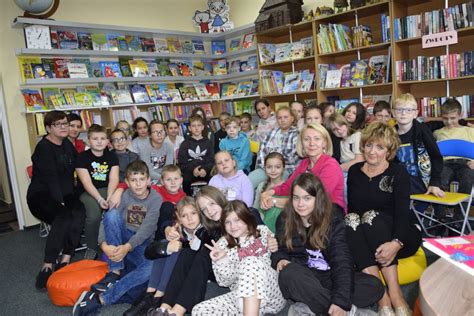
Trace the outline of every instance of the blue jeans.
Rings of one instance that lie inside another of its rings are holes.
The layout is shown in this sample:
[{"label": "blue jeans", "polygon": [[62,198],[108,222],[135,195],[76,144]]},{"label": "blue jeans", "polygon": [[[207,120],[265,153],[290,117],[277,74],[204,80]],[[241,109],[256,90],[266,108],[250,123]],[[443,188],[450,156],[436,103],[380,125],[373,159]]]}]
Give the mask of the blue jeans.
[{"label": "blue jeans", "polygon": [[179,252],[176,252],[165,258],[160,258],[153,261],[153,266],[151,272],[150,281],[149,279],[148,287],[153,288],[163,293],[165,292],[168,283],[171,276],[171,274],[179,256]]},{"label": "blue jeans", "polygon": [[[122,261],[118,262],[114,262],[107,258],[107,262],[109,267],[109,271],[121,270],[123,277],[101,296],[105,305],[110,305],[116,303],[125,294],[131,289],[146,282],[150,277],[152,265],[152,261],[148,260],[144,257],[144,252],[150,241],[148,240],[137,246],[128,253]],[[103,223],[105,234],[107,244],[116,246],[125,244],[136,232],[127,229],[122,213],[116,209],[111,209],[104,214],[103,219]],[[129,272],[125,276],[124,273],[126,267]]]}]

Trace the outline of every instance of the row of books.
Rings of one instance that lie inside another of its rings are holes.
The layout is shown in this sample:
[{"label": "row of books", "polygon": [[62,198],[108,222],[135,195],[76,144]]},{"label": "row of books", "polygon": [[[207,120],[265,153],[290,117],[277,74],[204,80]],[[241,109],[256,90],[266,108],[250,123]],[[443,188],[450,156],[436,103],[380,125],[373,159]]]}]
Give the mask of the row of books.
[{"label": "row of books", "polygon": [[317,35],[318,43],[318,50],[320,54],[324,54],[351,49],[354,48],[368,46],[372,44],[372,32],[370,26],[362,25],[350,27],[343,24],[319,24],[319,31]]},{"label": "row of books", "polygon": [[455,30],[474,26],[473,11],[473,6],[471,1],[466,3],[458,4],[447,8],[426,12],[416,15],[412,15],[400,18],[395,18],[394,23],[394,34],[395,40],[398,40],[419,37],[423,35]]},{"label": "row of books", "polygon": [[[423,117],[441,117],[441,106],[447,99],[447,97],[421,97],[419,103],[419,115]],[[462,106],[462,110],[463,118],[467,118],[474,115],[474,95],[463,95],[454,97]]]},{"label": "row of books", "polygon": [[226,112],[233,116],[239,116],[243,114],[244,113],[248,113],[252,115],[256,114],[252,99],[241,99],[243,100],[239,100],[224,102],[221,105],[221,112]]},{"label": "row of books", "polygon": [[262,95],[269,95],[286,93],[311,91],[313,86],[314,77],[315,73],[311,70],[304,70],[295,72],[285,73],[281,71],[264,70],[260,70],[260,83],[262,87]]},{"label": "row of books", "polygon": [[313,37],[307,37],[300,40],[290,43],[281,43],[277,44],[269,43],[259,43],[258,46],[260,64],[264,65],[274,63],[300,59],[306,57],[314,55]]},{"label": "row of books", "polygon": [[390,64],[390,59],[388,55],[378,55],[365,59],[353,61],[349,64],[318,64],[319,78],[319,85],[320,89],[328,89],[344,87],[355,87],[376,84],[381,84],[390,82],[389,70]]},{"label": "row of books", "polygon": [[147,59],[113,58],[103,59],[92,58],[88,59],[80,58],[56,58],[22,57],[18,58],[23,82],[27,79],[70,78],[122,77],[149,77],[172,76],[200,76],[223,75],[240,72],[251,71],[257,68],[256,56],[249,56],[247,60],[240,59],[229,61],[222,59],[211,61],[200,61],[164,59]]},{"label": "row of books", "polygon": [[[83,110],[79,111],[72,111],[70,112],[78,114],[81,118],[83,123],[83,127],[84,129],[88,129],[92,124],[97,124],[102,125],[102,118],[100,115],[88,110]],[[45,113],[35,113],[35,123],[36,131],[37,135],[42,136],[47,134],[44,124],[44,117]]]},{"label": "row of books", "polygon": [[[143,36],[79,32],[56,30],[51,30],[51,48],[56,49],[64,49],[73,50],[77,49],[84,50],[109,51],[153,52],[170,53],[205,54],[208,50],[207,43],[200,39],[186,39],[180,40],[174,37],[162,38]],[[251,48],[254,44],[254,33],[249,33],[240,37],[229,40],[229,51],[235,51],[240,49]],[[213,40],[210,45],[212,54],[217,55],[226,53],[227,49],[227,44],[225,40]]]},{"label": "row of books", "polygon": [[474,75],[474,51],[464,52],[465,53],[436,56],[418,56],[413,59],[396,61],[396,81],[429,80],[461,77]]},{"label": "row of books", "polygon": [[22,89],[22,93],[26,107],[29,112],[33,111],[55,109],[65,109],[79,107],[85,107],[117,105],[126,105],[136,103],[176,102],[185,101],[212,100],[219,99],[221,92],[223,97],[229,97],[255,95],[258,90],[258,80],[252,81],[244,81],[237,83],[226,83],[221,86],[216,83],[172,84],[148,84],[144,85],[136,84],[128,86],[109,83],[97,86],[89,86],[73,88],[55,88],[29,89]]},{"label": "row of books", "polygon": [[382,15],[381,13],[381,19],[382,37],[382,42],[386,43],[389,42],[390,42],[391,36],[391,29],[390,16],[383,13]]}]

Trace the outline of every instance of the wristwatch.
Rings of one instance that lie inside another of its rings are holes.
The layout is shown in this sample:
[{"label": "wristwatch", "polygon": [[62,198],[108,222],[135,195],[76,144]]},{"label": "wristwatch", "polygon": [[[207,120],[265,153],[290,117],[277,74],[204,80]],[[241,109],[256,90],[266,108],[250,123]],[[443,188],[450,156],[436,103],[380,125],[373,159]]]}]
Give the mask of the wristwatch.
[{"label": "wristwatch", "polygon": [[404,246],[403,242],[402,242],[397,238],[395,238],[391,241],[397,242],[400,246],[402,249]]}]

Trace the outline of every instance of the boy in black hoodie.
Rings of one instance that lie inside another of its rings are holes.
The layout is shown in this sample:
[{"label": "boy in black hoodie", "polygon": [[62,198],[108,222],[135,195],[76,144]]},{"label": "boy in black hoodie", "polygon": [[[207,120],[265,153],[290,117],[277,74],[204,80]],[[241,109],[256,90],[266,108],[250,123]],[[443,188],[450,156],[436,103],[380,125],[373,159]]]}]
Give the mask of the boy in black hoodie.
[{"label": "boy in black hoodie", "polygon": [[178,157],[178,162],[183,174],[183,190],[188,195],[192,195],[191,184],[197,181],[203,181],[208,182],[210,178],[210,172],[214,164],[214,151],[211,142],[207,137],[207,135],[203,135],[204,127],[204,121],[202,117],[198,115],[192,115],[189,120],[190,124],[189,127],[191,134],[191,136],[185,139],[179,148]]}]

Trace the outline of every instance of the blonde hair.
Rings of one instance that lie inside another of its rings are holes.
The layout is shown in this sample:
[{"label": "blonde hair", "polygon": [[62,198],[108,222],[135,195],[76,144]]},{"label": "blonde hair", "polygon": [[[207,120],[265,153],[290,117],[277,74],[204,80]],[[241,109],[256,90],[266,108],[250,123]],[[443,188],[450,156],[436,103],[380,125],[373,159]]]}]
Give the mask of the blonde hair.
[{"label": "blonde hair", "polygon": [[294,127],[297,123],[297,119],[294,113],[290,108],[291,107],[285,106],[281,106],[276,112],[277,117],[278,115],[278,113],[282,111],[288,111],[290,115],[293,119],[292,127],[293,125]]},{"label": "blonde hair", "polygon": [[416,100],[414,96],[413,95],[409,93],[406,93],[401,95],[395,99],[393,104],[394,108],[396,108],[400,105],[405,105],[410,106],[413,108],[414,108],[418,109],[418,105]]},{"label": "blonde hair", "polygon": [[398,135],[394,127],[391,127],[381,122],[373,122],[366,127],[361,133],[360,148],[361,153],[364,154],[365,152],[364,150],[367,143],[377,141],[383,144],[387,149],[387,160],[389,161],[395,158],[397,152],[400,146],[400,140]]},{"label": "blonde hair", "polygon": [[238,126],[240,126],[240,118],[235,116],[231,116],[231,117],[226,118],[224,122],[224,127],[228,127],[226,126],[230,124],[230,123],[234,123]]},{"label": "blonde hair", "polygon": [[301,130],[298,136],[297,144],[296,146],[296,150],[299,156],[305,158],[306,154],[303,147],[303,139],[304,135],[307,130],[312,129],[320,133],[324,139],[326,143],[326,146],[325,153],[331,156],[332,156],[333,152],[333,147],[331,138],[326,128],[320,124],[315,123],[311,124],[306,124]]},{"label": "blonde hair", "polygon": [[336,124],[340,126],[346,126],[348,130],[347,135],[348,136],[352,135],[355,131],[351,126],[351,125],[343,115],[339,113],[332,113],[327,119],[326,124],[328,128],[332,130],[334,126],[334,124]]}]

